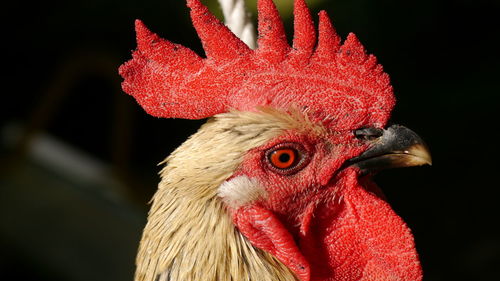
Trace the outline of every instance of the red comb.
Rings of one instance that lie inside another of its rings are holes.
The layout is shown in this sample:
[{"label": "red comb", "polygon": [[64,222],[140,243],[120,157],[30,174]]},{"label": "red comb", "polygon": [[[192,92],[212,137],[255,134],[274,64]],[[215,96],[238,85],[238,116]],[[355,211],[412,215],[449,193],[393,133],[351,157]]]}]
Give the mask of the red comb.
[{"label": "red comb", "polygon": [[374,56],[368,55],[354,34],[350,34],[342,45],[325,11],[319,12],[319,34],[317,43],[313,21],[304,0],[296,0],[294,4],[294,32],[293,47],[289,46],[279,14],[272,0],[258,0],[258,49],[251,50],[201,4],[199,0],[187,0],[187,4],[191,9],[192,20],[205,50],[206,58],[202,58],[189,49],[160,38],[145,27],[138,19],[136,25],[138,48],[133,53],[133,59],[120,67],[120,73],[125,80],[122,84],[124,91],[134,96],[148,113],[155,116],[194,119],[201,119],[231,110],[252,110],[257,106],[271,106],[287,110],[291,106],[306,107],[318,117],[331,120],[342,119],[342,126],[353,124],[384,125],[394,104],[394,99],[388,75],[384,73]]}]

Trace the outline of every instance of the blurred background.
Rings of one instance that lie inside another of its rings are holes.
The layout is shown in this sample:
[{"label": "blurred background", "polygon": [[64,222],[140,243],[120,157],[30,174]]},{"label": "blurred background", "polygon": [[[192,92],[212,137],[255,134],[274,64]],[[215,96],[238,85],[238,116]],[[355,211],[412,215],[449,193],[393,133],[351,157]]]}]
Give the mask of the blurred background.
[{"label": "blurred background", "polygon": [[[64,2],[46,1],[33,2],[9,1],[3,4],[2,28],[3,84],[0,118],[0,268],[3,280],[133,280],[135,253],[149,207],[147,203],[156,189],[160,162],[202,124],[203,120],[196,121],[159,119],[146,115],[132,98],[121,91],[117,67],[130,58],[135,45],[134,20],[139,17],[155,32],[172,41],[189,47],[203,55],[201,45],[191,24],[184,1],[77,0]],[[498,127],[500,107],[498,18],[500,2],[492,0],[416,1],[379,0],[308,0],[315,13],[323,8],[329,12],[340,35],[344,38],[350,32],[356,33],[369,52],[375,54],[391,77],[398,100],[392,122],[403,124],[416,131],[429,143],[434,159],[434,166],[385,171],[376,177],[395,210],[404,218],[413,230],[427,280],[497,280],[500,274],[499,181],[496,177],[498,170]],[[277,0],[288,30],[291,35],[291,0]],[[220,17],[216,0],[204,1]],[[249,10],[255,11],[255,1],[248,1]]]}]

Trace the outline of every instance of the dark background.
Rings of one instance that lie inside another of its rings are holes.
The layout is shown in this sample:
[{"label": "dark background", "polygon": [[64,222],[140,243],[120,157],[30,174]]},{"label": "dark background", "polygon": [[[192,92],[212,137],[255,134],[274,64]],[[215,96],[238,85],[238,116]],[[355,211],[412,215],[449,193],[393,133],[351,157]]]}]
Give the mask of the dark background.
[{"label": "dark background", "polygon": [[[148,208],[147,203],[156,188],[160,168],[156,165],[201,125],[203,121],[157,119],[144,113],[134,100],[120,90],[117,67],[128,59],[135,44],[133,21],[139,17],[155,32],[172,41],[189,47],[202,54],[201,46],[192,27],[183,1],[105,1],[88,0],[63,2],[45,1],[34,3],[8,1],[2,5],[2,90],[0,128],[2,134],[0,192],[0,270],[3,279],[46,280],[132,280],[134,256]],[[329,12],[340,35],[344,38],[348,32],[356,33],[369,52],[375,54],[391,77],[398,103],[393,115],[393,122],[403,124],[419,133],[427,142],[433,154],[434,166],[385,171],[376,177],[385,192],[394,208],[413,229],[427,280],[497,280],[500,273],[499,184],[496,175],[498,168],[499,58],[498,27],[499,1],[489,0],[430,1],[366,0],[323,0],[310,3],[314,13],[324,8]],[[104,178],[112,179],[114,183],[78,178],[37,158],[34,149],[41,135],[49,136],[104,165]],[[289,32],[292,18],[282,9]],[[292,2],[280,0],[285,5]]]}]

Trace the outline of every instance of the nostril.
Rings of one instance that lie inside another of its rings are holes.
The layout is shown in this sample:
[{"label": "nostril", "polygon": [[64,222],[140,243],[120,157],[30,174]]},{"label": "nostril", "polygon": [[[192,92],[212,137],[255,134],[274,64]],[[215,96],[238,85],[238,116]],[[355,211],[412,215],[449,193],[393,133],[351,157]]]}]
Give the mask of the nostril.
[{"label": "nostril", "polygon": [[383,129],[371,127],[367,127],[369,128],[363,128],[355,130],[354,133],[355,137],[361,140],[368,140],[370,141],[375,140],[379,138],[383,135]]}]

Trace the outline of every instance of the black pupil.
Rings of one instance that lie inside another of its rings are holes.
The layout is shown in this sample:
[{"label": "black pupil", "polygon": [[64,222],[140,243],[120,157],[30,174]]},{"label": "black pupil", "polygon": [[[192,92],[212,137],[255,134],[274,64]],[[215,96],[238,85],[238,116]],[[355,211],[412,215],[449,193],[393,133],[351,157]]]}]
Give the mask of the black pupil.
[{"label": "black pupil", "polygon": [[279,161],[283,163],[285,163],[289,161],[290,159],[290,155],[288,153],[284,153],[279,156]]}]

